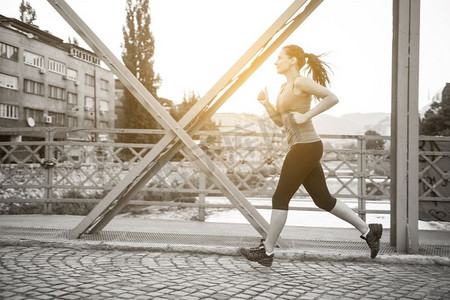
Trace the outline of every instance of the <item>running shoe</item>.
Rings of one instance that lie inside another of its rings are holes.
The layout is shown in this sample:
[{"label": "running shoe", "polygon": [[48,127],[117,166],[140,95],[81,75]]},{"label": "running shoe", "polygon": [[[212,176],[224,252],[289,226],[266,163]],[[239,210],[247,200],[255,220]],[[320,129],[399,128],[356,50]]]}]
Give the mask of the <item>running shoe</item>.
[{"label": "running shoe", "polygon": [[369,228],[370,230],[366,237],[365,237],[361,235],[361,238],[365,240],[367,243],[371,251],[371,258],[374,259],[377,255],[379,251],[380,244],[380,240],[382,235],[383,227],[382,229],[382,224],[369,224]]},{"label": "running shoe", "polygon": [[252,248],[240,248],[239,250],[241,254],[249,260],[252,261],[257,262],[262,265],[267,267],[271,266],[273,262],[274,254],[268,255],[266,254],[266,250],[263,244],[261,243],[258,247]]}]

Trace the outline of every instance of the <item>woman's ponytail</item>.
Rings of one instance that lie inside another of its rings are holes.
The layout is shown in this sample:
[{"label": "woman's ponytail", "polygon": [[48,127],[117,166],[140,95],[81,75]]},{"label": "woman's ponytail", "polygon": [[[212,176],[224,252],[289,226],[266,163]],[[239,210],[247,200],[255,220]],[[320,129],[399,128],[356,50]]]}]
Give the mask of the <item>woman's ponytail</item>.
[{"label": "woman's ponytail", "polygon": [[302,48],[296,45],[287,45],[283,47],[286,54],[290,57],[295,57],[297,60],[297,66],[300,71],[306,64],[307,66],[307,74],[311,76],[313,80],[320,84],[324,86],[328,85],[330,82],[328,73],[327,69],[331,70],[328,64],[324,62],[319,58],[324,55],[316,55],[304,52]]},{"label": "woman's ponytail", "polygon": [[312,79],[320,84],[324,86],[329,85],[330,82],[328,73],[327,69],[331,70],[331,69],[328,64],[324,62],[319,58],[323,55],[318,56],[310,53],[305,54],[305,55],[307,59],[306,64],[307,62],[307,74],[312,76]]}]

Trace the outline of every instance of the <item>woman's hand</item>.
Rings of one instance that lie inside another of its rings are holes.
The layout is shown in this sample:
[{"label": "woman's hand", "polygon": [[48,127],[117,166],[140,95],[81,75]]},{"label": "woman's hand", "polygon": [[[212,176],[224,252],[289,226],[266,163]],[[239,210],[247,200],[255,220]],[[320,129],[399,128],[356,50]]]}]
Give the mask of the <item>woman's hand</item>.
[{"label": "woman's hand", "polygon": [[305,114],[300,113],[296,112],[291,112],[292,115],[294,120],[297,124],[302,124],[308,121],[309,119],[307,115]]},{"label": "woman's hand", "polygon": [[267,88],[266,86],[263,90],[262,89],[258,95],[257,99],[261,104],[266,105],[268,102],[269,104],[269,98]]}]

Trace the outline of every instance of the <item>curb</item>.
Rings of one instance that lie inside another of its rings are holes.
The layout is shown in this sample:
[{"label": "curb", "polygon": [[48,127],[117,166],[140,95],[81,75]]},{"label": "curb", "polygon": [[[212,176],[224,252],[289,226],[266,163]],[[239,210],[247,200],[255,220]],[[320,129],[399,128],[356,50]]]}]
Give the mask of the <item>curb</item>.
[{"label": "curb", "polygon": [[[221,247],[190,245],[172,244],[162,244],[118,242],[90,241],[54,240],[50,239],[42,240],[21,238],[21,239],[2,238],[0,241],[0,246],[29,247],[64,248],[79,250],[104,250],[127,251],[141,251],[171,253],[183,253],[207,255],[236,256],[241,256],[235,247]],[[387,255],[379,254],[376,259],[372,259],[366,256],[345,254],[333,254],[328,252],[291,250],[281,250],[279,249],[275,251],[276,259],[291,261],[316,261],[339,262],[357,262],[383,264],[398,264],[427,265],[450,266],[450,257],[414,255],[407,254]]]}]

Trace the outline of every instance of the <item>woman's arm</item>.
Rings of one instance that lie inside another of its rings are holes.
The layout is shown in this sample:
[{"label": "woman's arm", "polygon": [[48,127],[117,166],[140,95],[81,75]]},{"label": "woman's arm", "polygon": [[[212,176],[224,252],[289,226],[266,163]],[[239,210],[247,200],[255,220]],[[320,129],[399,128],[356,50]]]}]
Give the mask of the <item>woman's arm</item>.
[{"label": "woman's arm", "polygon": [[283,122],[280,114],[271,103],[267,101],[268,102],[263,104],[267,112],[272,120],[278,127],[282,127],[283,126]]},{"label": "woman's arm", "polygon": [[278,127],[282,127],[283,126],[283,122],[280,114],[273,105],[269,102],[267,88],[266,88],[260,92],[257,99],[262,104],[263,104],[267,112],[272,120]]},{"label": "woman's arm", "polygon": [[305,122],[319,114],[329,109],[338,103],[339,101],[336,95],[335,95],[327,88],[306,77],[300,77],[296,79],[294,84],[296,89],[300,90],[304,92],[322,99],[319,104],[314,107],[309,111],[303,114],[299,113],[294,113],[294,118],[297,123],[300,124]]}]

